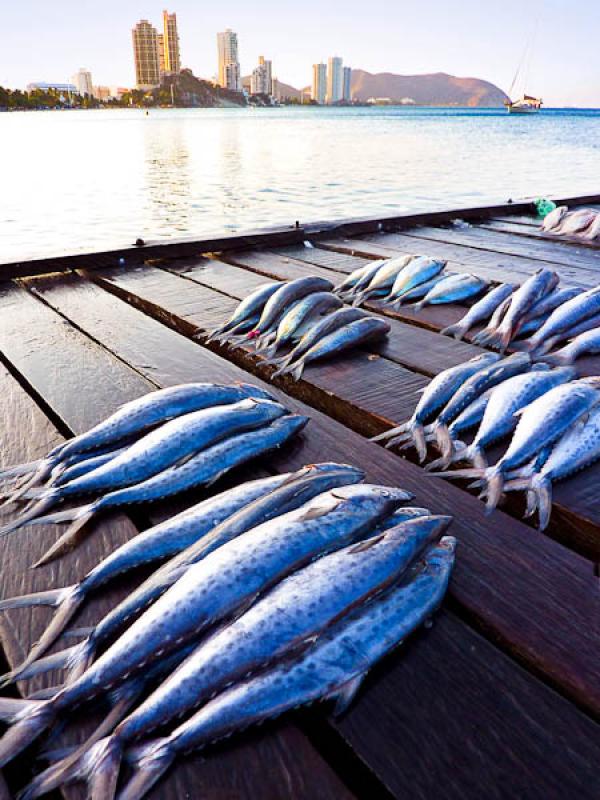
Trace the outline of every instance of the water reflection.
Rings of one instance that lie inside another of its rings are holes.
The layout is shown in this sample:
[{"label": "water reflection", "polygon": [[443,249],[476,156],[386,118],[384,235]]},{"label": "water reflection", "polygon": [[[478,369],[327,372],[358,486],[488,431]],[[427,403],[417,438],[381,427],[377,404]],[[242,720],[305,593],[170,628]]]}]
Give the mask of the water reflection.
[{"label": "water reflection", "polygon": [[161,121],[156,125],[149,124],[145,127],[144,136],[145,196],[147,211],[147,224],[150,231],[156,231],[155,235],[169,235],[174,231],[186,232],[189,227],[192,192],[189,146],[182,126],[172,122]]}]

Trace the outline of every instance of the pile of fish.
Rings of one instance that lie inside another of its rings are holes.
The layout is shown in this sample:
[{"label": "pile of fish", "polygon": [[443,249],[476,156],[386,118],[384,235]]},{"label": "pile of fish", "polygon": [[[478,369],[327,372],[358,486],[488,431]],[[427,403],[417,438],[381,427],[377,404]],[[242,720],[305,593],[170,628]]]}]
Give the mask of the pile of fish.
[{"label": "pile of fish", "polygon": [[567,206],[559,206],[549,213],[544,219],[541,226],[543,232],[555,235],[567,235],[577,237],[585,241],[595,241],[600,240],[600,213],[597,209],[583,208],[573,211],[569,211]]},{"label": "pile of fish", "polygon": [[[6,505],[24,501],[32,501],[14,520],[0,528],[0,535],[5,535],[25,525],[70,522],[71,526],[37,564],[45,563],[74,545],[81,528],[100,512],[135,503],[155,501],[199,486],[208,486],[234,467],[280,446],[305,426],[308,418],[292,414],[266,391],[251,385],[224,385],[208,383],[190,383],[155,391],[124,405],[115,413],[88,431],[56,447],[42,460],[2,470],[0,479],[25,478],[23,485],[6,493]],[[91,495],[96,498],[84,505],[48,514],[57,505]]]},{"label": "pile of fish", "polygon": [[[549,269],[541,269],[518,287],[507,284],[499,284],[472,306],[462,319],[441,332],[461,339],[474,325],[488,321],[488,325],[472,338],[474,343],[504,352],[509,347],[517,351],[528,351],[535,359],[542,359],[554,364],[570,364],[581,355],[600,353],[600,286],[589,289],[559,287],[559,276]],[[567,345],[556,352],[550,353],[558,344],[569,341]]]},{"label": "pile of fish", "polygon": [[[143,797],[179,754],[199,748],[288,710],[320,700],[334,699],[338,713],[348,707],[370,667],[430,617],[444,598],[454,561],[455,539],[444,535],[452,518],[432,515],[427,509],[405,507],[413,495],[399,488],[363,484],[364,473],[350,465],[327,463],[238,485],[135,537],[108,556],[76,585],[2,601],[0,610],[46,604],[57,608],[51,624],[24,662],[4,678],[6,683],[65,666],[70,670],[65,684],[28,699],[0,698],[0,717],[11,726],[0,741],[0,766],[7,763],[76,708],[102,698],[113,706],[98,728],[84,744],[55,756],[56,760],[29,785],[20,797],[29,800],[71,781],[88,781],[89,795],[97,800],[114,797],[122,760],[127,760],[134,771],[118,796],[125,800]],[[85,600],[114,576],[158,560],[166,562],[90,631],[86,639],[65,651],[43,656]]]},{"label": "pile of fish", "polygon": [[[311,362],[331,357],[385,336],[390,330],[389,324],[383,320],[366,314],[356,309],[342,309],[342,301],[333,291],[333,283],[320,277],[305,277],[287,282],[278,281],[265,284],[241,301],[228,321],[210,334],[207,340],[237,346],[254,342],[256,350],[269,362],[279,367],[273,376],[288,374],[296,381],[300,378],[305,366]],[[288,348],[287,354],[282,357],[275,357],[282,348]]]},{"label": "pile of fish", "polygon": [[[581,470],[600,458],[600,377],[577,379],[574,368],[567,366],[552,368],[546,363],[533,363],[527,353],[516,353],[503,359],[497,354],[487,353],[438,374],[427,386],[410,420],[376,437],[374,441],[386,441],[386,445],[416,446],[421,463],[427,458],[427,442],[435,442],[442,456],[429,464],[427,470],[441,469],[439,477],[475,478],[490,511],[500,502],[504,492],[522,490],[527,492],[527,517],[539,510],[539,527],[545,530],[550,520],[552,483]],[[487,451],[503,440],[509,440],[503,455],[492,465],[488,465]],[[473,463],[473,468],[445,471],[450,464],[457,461]],[[470,445],[465,444],[460,437],[472,430],[476,431]]]},{"label": "pile of fish", "polygon": [[350,274],[336,289],[336,294],[357,308],[370,298],[375,298],[382,303],[396,309],[407,303],[415,303],[414,309],[419,310],[426,306],[468,301],[481,294],[489,286],[485,280],[469,273],[445,274],[446,261],[425,256],[403,255],[389,259],[374,261]]}]

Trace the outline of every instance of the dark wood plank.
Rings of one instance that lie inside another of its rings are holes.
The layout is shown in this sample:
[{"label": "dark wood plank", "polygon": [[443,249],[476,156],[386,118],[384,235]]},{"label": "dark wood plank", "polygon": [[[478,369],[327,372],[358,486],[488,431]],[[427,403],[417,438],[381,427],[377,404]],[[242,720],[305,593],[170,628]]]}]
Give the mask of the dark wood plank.
[{"label": "dark wood plank", "polygon": [[[152,384],[89,339],[30,294],[17,287],[5,287],[0,296],[0,349],[73,432],[80,432],[116,409],[121,403],[153,388]],[[313,798],[315,784],[322,788],[325,797],[352,797],[302,734],[289,725],[276,732],[256,736],[238,749],[227,751],[201,767],[199,762],[179,768],[153,792],[152,797],[193,795],[201,785],[203,797],[216,798],[269,796],[275,798],[289,792],[302,798]],[[1,540],[2,597],[7,597],[73,583],[108,553],[138,532],[125,515],[113,516],[95,526],[90,536],[73,552],[39,571],[27,569],[56,539],[56,526],[30,528]],[[0,406],[3,420],[12,420],[0,433],[0,457],[3,463],[15,463],[44,455],[61,438],[39,409],[4,368],[0,367]],[[9,663],[18,664],[46,627],[52,615],[51,609],[37,608],[3,612],[0,616],[0,634]],[[135,585],[129,580],[100,593],[84,609],[77,624],[91,625],[105,614]],[[21,689],[30,690],[59,682],[57,673],[21,683]],[[70,732],[82,741],[90,725]]]},{"label": "dark wood plank", "polygon": [[[483,796],[497,800],[543,800],[560,797],[597,798],[596,765],[600,746],[599,727],[549,689],[534,684],[530,676],[505,657],[497,657],[492,646],[472,631],[467,631],[451,613],[441,613],[434,622],[435,648],[426,631],[383,663],[368,682],[360,701],[340,721],[332,723],[366,762],[373,765],[395,796],[430,800],[437,797],[452,800]],[[424,740],[415,724],[418,719],[431,733]],[[482,704],[491,709],[490,717],[482,724],[480,712]],[[457,760],[453,746],[460,741],[461,755]],[[422,689],[424,682],[436,689],[425,694]],[[573,747],[573,737],[583,745],[583,750]]]},{"label": "dark wood plank", "polygon": [[[302,437],[302,447],[276,455],[271,462],[281,468],[326,458],[357,462],[366,468],[371,479],[405,486],[415,492],[418,503],[455,516],[455,532],[463,545],[451,593],[466,614],[493,639],[594,713],[600,712],[600,688],[597,649],[600,638],[600,598],[591,563],[499,511],[490,522],[479,501],[447,483],[424,478],[423,470],[372,444],[318,412],[311,411],[311,423]],[[81,291],[74,286],[54,297],[51,290],[44,292],[46,301],[56,305],[79,325],[143,374],[151,374],[162,386],[202,374],[204,380],[247,380],[247,373],[99,289],[82,282]],[[145,300],[144,273],[140,271],[133,276],[122,274],[118,280],[99,279],[107,287],[152,314],[157,304],[150,291]],[[287,406],[306,412],[306,406],[297,399],[284,395]],[[163,310],[163,318],[176,316]]]},{"label": "dark wood plank", "polygon": [[[410,751],[441,759],[439,770],[462,759],[467,745],[470,755],[465,767],[454,770],[452,778],[453,792],[472,797],[473,765],[478,764],[477,793],[495,794],[498,778],[516,770],[520,788],[535,791],[541,750],[558,771],[562,759],[570,784],[577,785],[576,774],[585,776],[581,787],[587,787],[587,775],[595,761],[592,743],[599,739],[592,723],[530,675],[524,673],[488,643],[483,643],[462,623],[454,618],[440,650],[436,649],[438,626],[425,634],[422,652],[417,645],[384,664],[365,694],[345,720],[334,724],[339,735],[343,736],[396,796],[431,797],[432,775],[415,765],[410,773],[394,768],[399,739],[373,731],[380,713],[387,729],[393,719],[407,719],[411,727],[405,734]],[[159,363],[167,381],[174,380],[173,364],[185,365],[186,374],[202,372],[208,379],[218,367],[220,377],[242,375],[233,366],[170,331],[158,326],[132,308],[125,312],[114,298],[103,294],[95,287],[73,281],[72,292],[60,286],[55,293],[49,284],[42,290],[46,300],[86,327],[127,360],[141,357],[137,338],[142,335],[149,355],[143,361],[156,378]],[[421,483],[421,471],[358,439],[355,435],[311,411],[312,420],[303,439],[303,446],[292,454],[286,451],[273,461],[283,469],[310,458],[337,457],[367,463],[371,479]],[[461,540],[461,557],[451,593],[460,595],[470,566],[464,563],[486,535],[462,504],[455,531]],[[552,571],[553,579],[534,586],[536,614],[527,614],[528,626],[538,627],[546,612],[543,596],[556,589],[564,569],[556,562]],[[500,525],[494,548],[502,565],[504,551],[517,574],[530,557],[507,546],[505,525]],[[560,733],[564,731],[564,719],[577,720],[569,729],[571,745],[578,758],[564,758]],[[495,730],[487,723],[499,713],[503,718],[503,729],[513,732],[509,744],[498,743]],[[499,590],[504,603],[511,597],[518,608],[528,604],[518,586]],[[488,593],[480,583],[495,583],[498,570],[488,563],[477,583],[477,595]],[[536,561],[536,575],[549,567],[544,543],[530,550]],[[424,727],[419,713],[400,718],[399,712],[415,705],[423,698],[429,713]],[[468,729],[457,737],[452,730],[460,724],[453,715],[468,703]],[[442,497],[448,490],[441,487],[440,495],[418,496],[418,501],[433,501],[437,511],[448,505]],[[498,706],[497,685],[511,698],[507,709]],[[327,735],[318,717],[308,728],[319,729],[319,742]],[[553,620],[551,635],[543,638],[550,644],[561,638]],[[385,686],[388,708],[381,708],[380,676]],[[145,274],[140,270],[133,283],[140,293]],[[541,723],[544,727],[542,739],[531,736]],[[567,555],[569,580],[576,562]],[[517,742],[521,734],[532,742],[520,748]],[[111,323],[116,312],[123,323],[120,329]],[[518,770],[513,762],[519,749],[523,751]],[[583,736],[586,746],[580,752],[575,743]],[[476,644],[482,649],[476,660],[471,655]],[[303,406],[287,397],[288,404],[301,410]],[[555,552],[561,562],[566,553],[560,547]],[[560,609],[568,601],[560,590]],[[158,276],[152,279],[153,294],[157,291]],[[439,682],[439,670],[443,670],[446,680]],[[91,306],[97,312],[91,317],[87,312]],[[436,707],[441,717],[432,721]],[[465,681],[470,686],[470,694],[465,694]],[[536,709],[544,710],[539,722]],[[476,527],[469,542],[469,528]],[[454,680],[456,666],[461,680]],[[507,574],[501,565],[499,575]]]}]

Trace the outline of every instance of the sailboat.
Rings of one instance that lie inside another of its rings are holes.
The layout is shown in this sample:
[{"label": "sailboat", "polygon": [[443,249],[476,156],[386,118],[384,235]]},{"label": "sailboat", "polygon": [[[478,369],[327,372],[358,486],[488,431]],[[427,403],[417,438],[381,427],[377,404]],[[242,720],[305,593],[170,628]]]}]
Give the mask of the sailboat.
[{"label": "sailboat", "polygon": [[529,64],[533,47],[533,43],[537,30],[537,21],[536,22],[532,34],[526,44],[508,93],[509,98],[504,104],[509,114],[530,114],[539,112],[543,103],[542,99],[525,93],[517,100],[510,99],[513,95],[513,91],[520,73],[524,65],[526,66],[525,73],[525,81],[529,72]]}]

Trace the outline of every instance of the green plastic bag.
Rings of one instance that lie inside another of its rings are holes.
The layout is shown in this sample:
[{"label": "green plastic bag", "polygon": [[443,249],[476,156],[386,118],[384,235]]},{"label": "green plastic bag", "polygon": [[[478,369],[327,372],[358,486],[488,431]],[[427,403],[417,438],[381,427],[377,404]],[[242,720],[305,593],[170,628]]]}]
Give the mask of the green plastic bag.
[{"label": "green plastic bag", "polygon": [[534,203],[536,210],[538,216],[543,219],[552,211],[556,208],[556,204],[552,201],[545,198],[535,199]]}]

